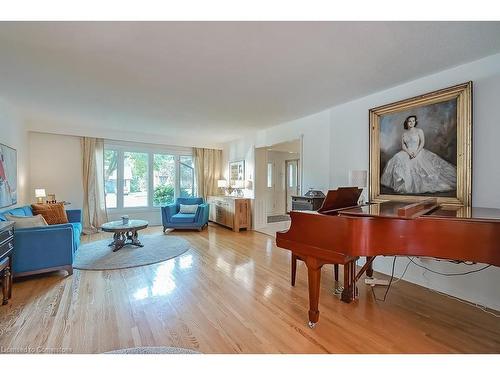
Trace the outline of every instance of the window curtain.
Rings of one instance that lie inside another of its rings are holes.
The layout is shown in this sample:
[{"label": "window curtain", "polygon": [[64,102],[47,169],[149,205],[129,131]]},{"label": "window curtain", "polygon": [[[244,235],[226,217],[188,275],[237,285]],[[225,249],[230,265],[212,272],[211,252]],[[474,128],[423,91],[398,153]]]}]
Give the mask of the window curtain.
[{"label": "window curtain", "polygon": [[206,200],[209,195],[217,195],[218,189],[217,182],[220,178],[221,174],[222,150],[199,148],[193,148],[195,179],[195,188],[197,196],[202,197]]},{"label": "window curtain", "polygon": [[108,221],[106,209],[104,186],[104,140],[96,138],[82,137],[81,142],[83,158],[83,189],[84,193],[83,208],[83,221],[84,233],[95,233],[102,224]]}]

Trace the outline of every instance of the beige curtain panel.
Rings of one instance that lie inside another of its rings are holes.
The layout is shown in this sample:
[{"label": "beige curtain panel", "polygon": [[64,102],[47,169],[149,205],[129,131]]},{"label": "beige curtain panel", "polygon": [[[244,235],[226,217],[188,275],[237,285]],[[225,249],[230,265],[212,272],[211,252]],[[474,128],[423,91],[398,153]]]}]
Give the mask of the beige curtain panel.
[{"label": "beige curtain panel", "polygon": [[220,178],[222,169],[222,150],[199,148],[193,148],[195,179],[195,188],[197,196],[202,197],[206,200],[209,195],[217,195],[218,188],[217,186],[217,182]]},{"label": "beige curtain panel", "polygon": [[93,233],[97,232],[100,226],[104,223],[108,221],[106,209],[104,186],[104,140],[96,138],[82,137],[81,142],[83,161],[82,169],[83,173],[83,189],[84,193],[83,210],[83,221],[84,233]]}]

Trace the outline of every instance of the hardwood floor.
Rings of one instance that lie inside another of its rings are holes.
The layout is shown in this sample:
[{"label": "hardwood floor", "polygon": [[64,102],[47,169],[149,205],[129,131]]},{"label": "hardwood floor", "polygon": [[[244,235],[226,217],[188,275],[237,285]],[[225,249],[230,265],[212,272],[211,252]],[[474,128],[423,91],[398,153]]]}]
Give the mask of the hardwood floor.
[{"label": "hardwood floor", "polygon": [[[177,258],[153,265],[128,269],[105,271],[76,271],[69,278],[62,273],[27,278],[14,283],[12,300],[5,306],[0,306],[0,345],[3,351],[26,347],[78,353],[97,353],[134,346],[173,346],[193,349],[205,353],[500,353],[500,320],[475,308],[403,281],[393,285],[385,303],[374,301],[369,287],[359,282],[360,300],[350,304],[342,303],[333,293],[332,266],[323,268],[320,304],[320,321],[313,331],[307,327],[308,298],[306,267],[299,262],[296,287],[290,287],[290,252],[275,247],[273,238],[254,231],[235,233],[211,223],[207,231],[175,231],[168,234],[183,237],[192,244],[192,249]],[[109,233],[85,237],[84,241],[107,238]],[[152,227],[144,232],[161,234],[161,227]]]}]

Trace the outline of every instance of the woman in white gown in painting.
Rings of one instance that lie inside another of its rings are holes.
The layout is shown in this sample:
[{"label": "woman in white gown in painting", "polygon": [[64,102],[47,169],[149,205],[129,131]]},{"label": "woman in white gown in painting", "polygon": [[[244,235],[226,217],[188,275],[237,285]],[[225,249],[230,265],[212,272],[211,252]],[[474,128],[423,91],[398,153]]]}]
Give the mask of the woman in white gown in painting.
[{"label": "woman in white gown in painting", "polygon": [[451,191],[456,189],[456,167],[429,150],[424,149],[425,139],[423,130],[416,128],[418,123],[416,116],[410,116],[405,119],[404,126],[405,130],[402,136],[402,150],[395,154],[388,162],[381,176],[381,184],[392,189],[397,193],[406,194],[418,194]]}]

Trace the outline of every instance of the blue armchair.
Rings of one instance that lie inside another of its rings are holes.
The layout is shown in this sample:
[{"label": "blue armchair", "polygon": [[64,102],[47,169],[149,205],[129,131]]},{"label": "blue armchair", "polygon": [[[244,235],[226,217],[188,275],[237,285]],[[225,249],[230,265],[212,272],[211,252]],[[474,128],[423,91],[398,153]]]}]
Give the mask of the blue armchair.
[{"label": "blue armchair", "polygon": [[[66,270],[70,276],[73,272],[72,262],[80,243],[80,236],[82,231],[81,216],[81,210],[66,210],[69,223],[30,228],[23,228],[14,230],[14,242],[13,271],[14,277],[23,276],[60,270]],[[0,212],[0,221],[5,221],[4,213],[19,216],[33,216],[31,206],[24,206]]]},{"label": "blue armchair", "polygon": [[[163,228],[163,232],[165,232],[167,228],[186,229],[198,229],[200,232],[204,227],[208,225],[209,209],[209,205],[204,202],[203,198],[177,198],[175,203],[167,205],[161,208]],[[198,208],[195,214],[190,214],[180,213],[180,204],[191,205],[198,204]]]}]

